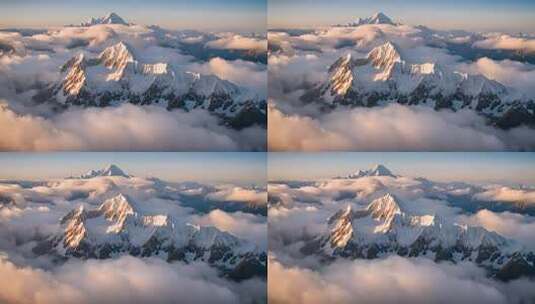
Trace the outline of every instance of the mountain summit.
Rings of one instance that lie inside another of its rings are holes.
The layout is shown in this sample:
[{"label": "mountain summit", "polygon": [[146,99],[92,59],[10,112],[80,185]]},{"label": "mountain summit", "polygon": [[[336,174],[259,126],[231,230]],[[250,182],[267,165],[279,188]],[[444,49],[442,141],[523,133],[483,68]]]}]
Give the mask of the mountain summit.
[{"label": "mountain summit", "polygon": [[114,12],[112,12],[107,15],[102,17],[96,18],[92,18],[87,22],[81,24],[81,26],[91,26],[101,24],[115,24],[128,25],[128,23]]},{"label": "mountain summit", "polygon": [[131,177],[128,175],[116,165],[110,164],[109,166],[103,169],[95,170],[91,170],[84,174],[80,176],[80,178],[84,179],[95,178],[93,177],[104,176],[114,176]]}]

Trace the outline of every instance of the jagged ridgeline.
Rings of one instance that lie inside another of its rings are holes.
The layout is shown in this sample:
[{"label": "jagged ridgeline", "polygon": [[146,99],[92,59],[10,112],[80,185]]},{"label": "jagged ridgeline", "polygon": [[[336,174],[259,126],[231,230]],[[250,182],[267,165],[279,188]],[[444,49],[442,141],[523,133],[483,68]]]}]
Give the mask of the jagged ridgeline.
[{"label": "jagged ridgeline", "polygon": [[[356,55],[350,52],[340,57],[329,67],[327,80],[317,84],[302,95],[301,100],[307,103],[321,103],[326,111],[340,106],[361,107],[383,106],[392,103],[407,105],[418,105],[431,107],[436,110],[447,109],[455,111],[462,109],[471,109],[488,119],[489,123],[505,129],[525,125],[535,126],[535,101],[512,88],[479,74],[471,75],[434,62],[415,62],[414,58],[409,60],[404,51],[393,42],[383,39],[382,43],[371,50],[366,56]],[[335,25],[339,27],[356,27],[371,24],[382,24],[397,26],[385,14],[377,14],[369,18],[361,19],[345,25]],[[422,28],[422,33],[427,29]]]}]

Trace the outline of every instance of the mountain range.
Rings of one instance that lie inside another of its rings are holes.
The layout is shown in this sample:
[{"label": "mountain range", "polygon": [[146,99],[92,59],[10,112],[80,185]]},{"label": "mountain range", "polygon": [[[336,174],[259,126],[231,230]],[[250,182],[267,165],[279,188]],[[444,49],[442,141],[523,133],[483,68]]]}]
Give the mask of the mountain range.
[{"label": "mountain range", "polygon": [[[479,74],[469,74],[457,71],[433,61],[414,63],[407,60],[402,51],[394,42],[386,40],[374,48],[364,57],[354,55],[350,52],[340,57],[329,67],[327,79],[309,89],[301,96],[301,100],[307,103],[320,103],[326,111],[340,106],[361,107],[372,107],[395,103],[406,105],[422,105],[436,110],[447,109],[458,111],[462,109],[470,109],[487,118],[490,124],[506,129],[522,125],[535,125],[535,101],[496,81]],[[377,14],[369,18],[360,20],[348,26],[359,26],[366,24],[395,25],[385,14]]]},{"label": "mountain range", "polygon": [[[187,67],[164,57],[155,62],[146,60],[146,50],[123,35],[114,34],[113,40],[101,42],[102,47],[89,46],[90,42],[82,38],[73,40],[67,47],[76,54],[64,62],[56,71],[50,71],[57,76],[41,80],[38,84],[31,86],[29,94],[34,105],[48,105],[57,113],[74,106],[83,107],[101,107],[116,106],[126,103],[143,106],[152,105],[162,107],[168,110],[181,109],[188,112],[197,109],[204,109],[218,118],[221,124],[238,130],[254,125],[265,127],[267,123],[267,99],[254,89],[241,86],[210,73],[202,74],[191,70]],[[128,23],[114,12],[78,25],[79,31],[103,31],[102,26],[110,33],[139,31],[164,48],[173,49],[176,53],[206,60],[217,57],[239,59],[241,55],[230,50],[209,49],[206,42],[222,38],[211,34],[182,32],[174,33],[156,26],[139,26]],[[182,41],[187,35],[203,38],[197,43],[186,43]],[[2,54],[11,54],[16,52],[11,45],[0,46]],[[17,84],[18,91],[29,90],[22,84]],[[214,53],[212,57],[203,54],[207,52]],[[196,50],[198,44],[204,46]],[[20,53],[28,52],[22,49]],[[50,52],[55,52],[51,47]]]},{"label": "mountain range", "polygon": [[[116,186],[105,194],[99,204],[83,202],[86,196],[79,196],[80,203],[58,219],[58,228],[54,233],[36,238],[36,245],[32,248],[33,254],[50,257],[57,263],[62,263],[72,259],[108,259],[128,255],[139,257],[152,257],[162,259],[168,262],[180,261],[185,263],[204,262],[217,269],[222,276],[238,281],[255,277],[266,277],[267,253],[249,240],[243,239],[212,226],[205,226],[192,223],[161,206],[155,208],[152,203],[140,199],[136,199],[122,192],[121,188]],[[103,169],[90,171],[79,178],[91,183],[91,179],[106,177],[117,183],[130,183],[126,180],[120,181],[119,177],[132,177],[114,164]],[[163,197],[167,193],[171,194],[170,190],[164,190],[166,183],[156,179],[145,180],[145,183],[154,183],[152,191],[161,195],[160,200],[170,200],[182,205],[181,198]],[[196,211],[194,206],[190,206],[186,203],[183,207]]]},{"label": "mountain range", "polygon": [[[370,200],[366,206],[355,207],[350,204],[340,209],[325,220],[326,224],[324,230],[307,240],[300,251],[306,255],[316,255],[328,262],[339,257],[349,259],[374,259],[394,255],[431,259],[437,262],[447,261],[455,263],[472,262],[485,269],[490,277],[505,281],[522,277],[535,277],[535,254],[514,240],[482,227],[457,223],[452,219],[434,213],[426,214],[416,214],[405,206],[408,204],[390,192]],[[360,170],[346,178],[354,179],[376,177],[384,177],[397,178],[385,166],[379,165],[370,170]]]},{"label": "mountain range", "polygon": [[123,103],[130,103],[138,105],[159,105],[169,110],[178,109],[189,111],[199,108],[207,110],[221,118],[224,123],[238,129],[255,124],[265,125],[266,115],[265,108],[267,103],[254,92],[212,75],[204,75],[188,71],[164,62],[149,64],[143,63],[137,60],[133,48],[121,41],[106,48],[96,57],[89,57],[83,52],[71,58],[61,68],[61,78],[42,89],[33,96],[33,100],[39,104],[45,103],[54,105],[56,109],[64,109],[70,106],[97,107],[103,107],[117,105]]}]

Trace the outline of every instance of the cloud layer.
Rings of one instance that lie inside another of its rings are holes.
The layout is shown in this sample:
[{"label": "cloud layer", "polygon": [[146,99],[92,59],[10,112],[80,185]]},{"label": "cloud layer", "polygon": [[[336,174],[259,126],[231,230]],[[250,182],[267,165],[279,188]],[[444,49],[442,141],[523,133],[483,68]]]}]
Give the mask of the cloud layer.
[{"label": "cloud layer", "polygon": [[[232,283],[218,278],[214,270],[202,264],[191,264],[187,265],[179,263],[170,264],[157,259],[141,259],[128,256],[113,260],[92,260],[79,262],[75,261],[69,262],[52,271],[45,271],[28,267],[18,267],[4,258],[0,259],[0,282],[3,287],[0,291],[0,302],[9,303],[147,303],[156,301],[160,303],[174,303],[178,301],[186,303],[231,303],[248,302],[254,299],[262,298],[262,283],[253,280],[242,284]],[[246,287],[251,292],[248,296],[242,291]]]},{"label": "cloud layer", "polygon": [[340,109],[329,113],[325,113],[319,117],[294,114],[286,114],[273,105],[269,106],[268,135],[268,146],[271,151],[297,150],[310,151],[332,150],[359,151],[444,151],[519,150],[529,150],[535,148],[535,131],[526,127],[521,127],[506,131],[498,130],[486,125],[483,118],[470,111],[462,111],[458,112],[444,111],[438,112],[428,108],[410,107],[393,104],[385,107],[373,108]]},{"label": "cloud layer", "polygon": [[85,109],[76,109],[65,112],[48,119],[31,115],[18,115],[5,106],[0,108],[0,126],[3,131],[3,135],[0,139],[0,150],[78,150],[121,151],[140,150],[167,151],[232,150],[262,150],[265,146],[265,130],[259,127],[251,127],[240,131],[236,131],[222,127],[214,116],[203,110],[188,112],[177,110],[170,112],[158,107],[138,107],[127,103],[118,107]]},{"label": "cloud layer", "polygon": [[456,265],[445,263],[439,264],[423,259],[411,259],[394,256],[376,261],[359,260],[355,261],[339,261],[319,270],[312,270],[299,267],[285,266],[272,257],[269,264],[268,281],[268,295],[270,303],[353,303],[357,298],[359,303],[467,303],[516,303],[535,298],[533,290],[535,283],[524,280],[506,284],[494,282],[485,278],[483,271],[469,264],[462,264]]}]

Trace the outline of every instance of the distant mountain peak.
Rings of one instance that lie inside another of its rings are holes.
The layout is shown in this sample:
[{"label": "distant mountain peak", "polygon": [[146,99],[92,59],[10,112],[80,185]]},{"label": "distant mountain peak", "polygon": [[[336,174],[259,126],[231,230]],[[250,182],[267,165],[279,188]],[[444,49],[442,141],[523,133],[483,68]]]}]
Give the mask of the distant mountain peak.
[{"label": "distant mountain peak", "polygon": [[373,107],[396,103],[406,106],[421,105],[437,110],[448,109],[455,111],[462,109],[473,110],[482,116],[490,123],[504,129],[522,125],[532,125],[534,120],[533,111],[530,110],[534,102],[525,96],[519,96],[516,90],[481,74],[471,74],[431,61],[411,62],[414,58],[408,59],[402,56],[407,55],[403,49],[391,41],[384,41],[370,50],[366,57],[356,57],[351,54],[341,55],[329,68],[327,78],[304,92],[299,99],[305,103],[323,102],[327,111],[334,109],[338,106],[351,107]]},{"label": "distant mountain peak", "polygon": [[82,179],[87,179],[100,176],[114,176],[131,177],[128,175],[121,169],[117,166],[113,164],[109,164],[106,168],[97,170],[91,170],[81,176]]},{"label": "distant mountain peak", "polygon": [[363,18],[357,18],[354,22],[350,22],[346,24],[341,26],[355,27],[356,26],[371,24],[381,24],[396,25],[388,16],[381,12],[378,12],[369,17]]},{"label": "distant mountain peak", "polygon": [[375,164],[371,169],[365,170],[359,170],[356,172],[347,176],[346,178],[352,179],[369,176],[385,176],[396,177],[390,170],[383,165],[379,164]]},{"label": "distant mountain peak", "polygon": [[91,26],[101,24],[115,24],[128,25],[128,24],[125,20],[115,13],[111,12],[105,16],[96,18],[92,18],[87,22],[81,24],[81,26]]}]

